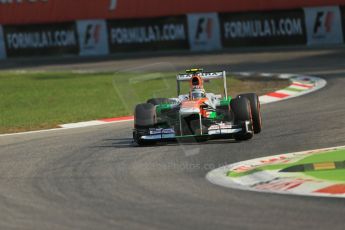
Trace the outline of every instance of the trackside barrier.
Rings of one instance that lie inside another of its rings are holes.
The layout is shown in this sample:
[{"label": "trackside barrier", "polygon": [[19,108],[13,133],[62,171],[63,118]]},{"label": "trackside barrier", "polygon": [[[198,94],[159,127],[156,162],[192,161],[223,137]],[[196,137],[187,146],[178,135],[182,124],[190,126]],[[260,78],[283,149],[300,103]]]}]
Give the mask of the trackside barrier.
[{"label": "trackside barrier", "polygon": [[6,57],[6,49],[4,39],[3,32],[3,28],[0,24],[0,60],[3,59],[7,58]]},{"label": "trackside barrier", "polygon": [[139,19],[107,20],[110,52],[113,53],[133,51],[143,51],[166,50],[178,50],[189,49],[188,38],[187,20],[185,15],[180,16]]},{"label": "trackside barrier", "polygon": [[191,13],[224,12],[239,12],[260,11],[275,10],[292,9],[316,6],[333,5],[344,5],[344,0],[309,0],[305,1],[297,0],[247,0],[243,1],[235,0],[195,0],[181,1],[171,0],[77,0],[0,0],[0,24],[5,25],[35,24],[48,23],[53,23],[69,21],[96,19],[107,19],[107,20],[136,18],[136,19],[161,17],[166,16],[186,15]]},{"label": "trackside barrier", "polygon": [[7,57],[37,56],[56,55],[75,55],[79,54],[78,36],[76,29],[76,24],[73,22],[63,22],[65,23],[51,24],[45,24],[25,25],[15,26],[7,25],[3,26],[3,32],[6,48]]},{"label": "trackside barrier", "polygon": [[192,13],[183,15],[136,19],[82,20],[49,24],[0,25],[0,59],[29,56],[66,55],[85,56],[115,54],[124,52],[185,50],[198,51],[209,51],[235,47],[260,46],[315,45],[340,44],[344,43],[345,23],[345,7],[333,6],[309,7],[296,9],[238,13]]},{"label": "trackside barrier", "polygon": [[226,13],[219,14],[221,24],[222,42],[224,47],[256,46],[293,45],[301,45],[306,44],[306,32],[304,18],[304,14],[302,9],[298,9],[294,10],[272,11],[265,12],[239,13],[230,14]]}]

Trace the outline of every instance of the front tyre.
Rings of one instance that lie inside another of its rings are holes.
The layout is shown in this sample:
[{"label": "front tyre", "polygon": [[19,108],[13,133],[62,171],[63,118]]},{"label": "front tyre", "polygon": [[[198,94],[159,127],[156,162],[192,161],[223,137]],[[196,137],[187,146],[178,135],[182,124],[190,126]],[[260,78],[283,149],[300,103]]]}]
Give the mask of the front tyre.
[{"label": "front tyre", "polygon": [[156,122],[156,111],[155,106],[149,103],[142,103],[144,104],[139,104],[135,107],[134,118],[134,122],[135,128],[140,127],[151,128],[155,126]]},{"label": "front tyre", "polygon": [[144,104],[139,104],[135,107],[134,118],[134,125],[135,131],[133,132],[133,136],[134,142],[135,142],[139,145],[144,145],[155,144],[155,142],[145,140],[141,139],[141,132],[139,132],[143,130],[145,131],[151,128],[154,128],[157,122],[156,121],[156,111],[155,106],[149,103],[142,103]]}]

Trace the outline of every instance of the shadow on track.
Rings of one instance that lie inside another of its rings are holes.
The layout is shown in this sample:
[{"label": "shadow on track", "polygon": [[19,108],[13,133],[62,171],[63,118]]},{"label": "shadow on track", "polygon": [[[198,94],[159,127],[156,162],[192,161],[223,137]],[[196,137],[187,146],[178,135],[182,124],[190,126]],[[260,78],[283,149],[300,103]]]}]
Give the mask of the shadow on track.
[{"label": "shadow on track", "polygon": [[139,146],[135,143],[134,143],[132,138],[121,138],[117,139],[103,139],[104,145],[91,146],[94,148],[134,148],[138,147],[142,148],[151,147],[172,146],[177,146],[181,145],[190,146],[214,145],[223,144],[232,144],[241,143],[240,141],[232,140],[233,139],[212,140],[207,141],[203,142],[198,142],[194,140],[184,141],[178,141],[162,142],[155,144],[147,145],[143,146]]}]

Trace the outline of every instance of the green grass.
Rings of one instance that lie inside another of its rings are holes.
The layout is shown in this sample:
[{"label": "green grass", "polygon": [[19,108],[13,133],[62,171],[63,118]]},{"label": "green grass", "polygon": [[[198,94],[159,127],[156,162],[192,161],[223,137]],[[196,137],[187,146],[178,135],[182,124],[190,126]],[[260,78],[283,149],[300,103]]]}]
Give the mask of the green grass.
[{"label": "green grass", "polygon": [[337,169],[335,170],[315,171],[306,172],[305,174],[312,177],[319,179],[321,179],[333,181],[345,182],[345,169]]},{"label": "green grass", "polygon": [[[86,73],[61,72],[0,72],[0,133],[5,133],[56,127],[60,124],[104,118],[108,118],[132,114],[134,106],[138,103],[143,102],[152,97],[172,97],[176,96],[176,85],[175,74],[171,73]],[[230,77],[228,80],[232,95],[242,92],[255,91],[263,92],[268,90],[271,91],[285,87],[288,85],[287,81],[280,81],[240,80]],[[206,88],[211,91],[221,88],[222,82],[220,81],[216,84],[206,84]]]},{"label": "green grass", "polygon": [[[345,149],[335,151],[322,154],[316,154],[318,155],[308,157],[299,162],[299,164],[315,163],[343,161],[345,161]],[[305,172],[306,175],[314,177],[314,178],[323,179],[335,181],[340,181],[345,182],[345,169],[335,169],[333,170],[312,171]]]},{"label": "green grass", "polygon": [[[246,172],[242,173],[229,172],[227,176],[234,177],[239,177],[251,174],[255,172],[267,170],[279,170],[290,167],[296,165],[315,163],[333,162],[340,161],[345,161],[345,149],[339,149],[341,150],[329,151],[312,155],[305,158],[297,162],[288,164],[274,164],[262,166]],[[328,170],[312,171],[304,172],[305,175],[311,176],[315,178],[328,180],[335,181],[340,181],[345,182],[345,169],[331,169],[333,170]]]}]

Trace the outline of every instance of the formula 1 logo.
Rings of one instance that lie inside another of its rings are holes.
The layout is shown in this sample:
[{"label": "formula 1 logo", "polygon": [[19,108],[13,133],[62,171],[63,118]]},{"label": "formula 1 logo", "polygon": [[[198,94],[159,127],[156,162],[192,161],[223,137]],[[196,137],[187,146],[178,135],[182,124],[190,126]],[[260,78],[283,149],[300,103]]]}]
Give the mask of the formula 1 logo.
[{"label": "formula 1 logo", "polygon": [[110,4],[109,9],[111,11],[115,10],[117,6],[117,0],[110,0]]},{"label": "formula 1 logo", "polygon": [[324,36],[328,33],[331,33],[333,28],[334,23],[335,13],[331,11],[318,11],[316,14],[313,30],[313,35],[317,37]]},{"label": "formula 1 logo", "polygon": [[221,49],[220,28],[219,22],[219,18],[217,13],[198,13],[194,14],[187,14],[188,20],[188,29],[190,46],[192,51],[207,51]]},{"label": "formula 1 logo", "polygon": [[214,23],[212,18],[202,17],[198,19],[195,36],[195,41],[201,43],[205,43],[210,40],[212,39],[213,31],[213,25]]},{"label": "formula 1 logo", "polygon": [[332,7],[316,7],[304,8],[306,25],[307,33],[307,45],[332,44],[339,44],[343,43],[342,23],[341,12],[339,7],[335,7],[331,6]]},{"label": "formula 1 logo", "polygon": [[108,44],[108,37],[106,29],[106,20],[81,20],[77,22],[77,28],[79,36],[78,36],[80,52],[80,56],[95,55],[105,55],[109,53]]},{"label": "formula 1 logo", "polygon": [[83,44],[85,48],[94,48],[100,41],[101,32],[102,26],[99,24],[88,24],[86,27]]}]

